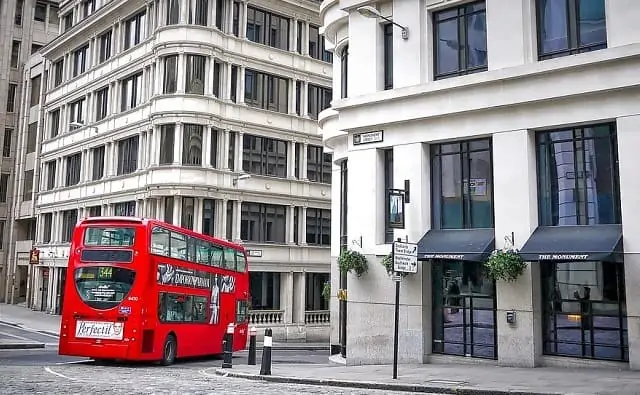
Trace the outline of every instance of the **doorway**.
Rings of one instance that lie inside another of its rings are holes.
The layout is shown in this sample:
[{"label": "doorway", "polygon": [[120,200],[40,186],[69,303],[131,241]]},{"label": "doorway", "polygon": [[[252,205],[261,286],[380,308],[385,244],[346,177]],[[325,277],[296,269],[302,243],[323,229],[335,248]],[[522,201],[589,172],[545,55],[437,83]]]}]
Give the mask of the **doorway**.
[{"label": "doorway", "polygon": [[443,354],[492,359],[497,359],[496,306],[496,296],[495,282],[487,276],[487,272],[481,262],[433,260],[431,264],[432,276],[432,294],[433,308],[432,312],[433,334],[433,340],[432,349],[434,354]]}]

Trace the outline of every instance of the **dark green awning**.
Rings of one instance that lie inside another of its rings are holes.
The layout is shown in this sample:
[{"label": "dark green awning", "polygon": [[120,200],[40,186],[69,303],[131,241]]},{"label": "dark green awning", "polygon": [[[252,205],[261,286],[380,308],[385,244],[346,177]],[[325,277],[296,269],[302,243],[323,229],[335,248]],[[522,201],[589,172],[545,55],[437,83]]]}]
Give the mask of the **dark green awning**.
[{"label": "dark green awning", "polygon": [[424,260],[435,259],[468,261],[477,262],[482,262],[491,254],[494,249],[494,243],[495,237],[493,228],[483,228],[479,229],[450,229],[430,230],[422,237],[418,243],[418,260]]}]

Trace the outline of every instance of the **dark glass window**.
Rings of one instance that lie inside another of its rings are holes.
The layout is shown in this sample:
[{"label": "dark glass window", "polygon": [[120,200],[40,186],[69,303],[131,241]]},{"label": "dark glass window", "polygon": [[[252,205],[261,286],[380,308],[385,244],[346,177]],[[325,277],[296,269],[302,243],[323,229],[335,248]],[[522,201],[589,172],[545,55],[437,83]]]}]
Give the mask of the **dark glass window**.
[{"label": "dark glass window", "polygon": [[65,186],[70,186],[77,185],[80,181],[80,177],[82,165],[82,157],[81,152],[73,155],[68,156],[65,158],[66,164],[66,169],[65,171],[66,175],[65,182]]},{"label": "dark glass window", "polygon": [[129,174],[137,171],[138,143],[139,145],[138,136],[132,136],[132,137],[119,141],[118,146],[117,175]]},{"label": "dark glass window", "polygon": [[109,87],[107,86],[95,92],[96,107],[95,109],[96,115],[95,115],[97,122],[105,118],[108,114],[109,89]]},{"label": "dark glass window", "polygon": [[497,358],[496,303],[495,282],[488,278],[485,267],[481,263],[457,261],[440,261],[432,264],[432,293],[433,307],[432,311],[433,339],[433,353],[476,357],[493,359]]},{"label": "dark glass window", "polygon": [[467,74],[469,73],[487,70],[487,34],[485,1],[468,4],[434,13],[434,49],[435,75],[436,79]]},{"label": "dark glass window", "polygon": [[605,13],[605,0],[536,0],[537,13],[538,45],[538,55],[541,60],[607,48],[606,18]]},{"label": "dark glass window", "polygon": [[393,24],[388,23],[383,26],[384,42],[384,90],[393,89]]},{"label": "dark glass window", "polygon": [[137,107],[142,101],[142,94],[143,74],[144,73],[140,72],[132,76],[126,78],[121,81],[121,111],[126,111]]},{"label": "dark glass window", "polygon": [[47,5],[46,3],[36,2],[34,13],[34,20],[40,22],[45,22],[46,18],[46,13]]},{"label": "dark glass window", "polygon": [[158,319],[162,322],[172,322],[205,323],[209,322],[207,317],[210,306],[206,297],[202,296],[197,296],[160,292],[158,300]]},{"label": "dark glass window", "polygon": [[2,154],[3,157],[7,158],[11,156],[12,147],[12,143],[13,129],[9,128],[5,128],[4,133],[3,143]]},{"label": "dark glass window", "polygon": [[50,137],[55,137],[59,134],[60,124],[60,110],[59,108],[52,111],[51,110],[50,117]]},{"label": "dark glass window", "polygon": [[543,226],[610,224],[621,223],[616,131],[613,123],[570,129],[537,133],[538,149],[537,151],[539,222]]},{"label": "dark glass window", "polygon": [[250,202],[243,202],[241,206],[241,233],[240,237],[243,241],[285,243],[286,227],[286,223],[285,206],[254,203]]},{"label": "dark glass window", "polygon": [[136,201],[129,201],[127,202],[123,202],[117,203],[113,205],[114,215],[117,216],[127,216],[132,217],[136,215]]},{"label": "dark glass window", "polygon": [[104,167],[105,149],[105,145],[97,147],[92,149],[93,161],[92,176],[92,180],[98,180],[104,178]]},{"label": "dark glass window", "polygon": [[209,8],[208,0],[190,0],[189,4],[188,23],[203,26],[207,26],[208,22],[208,18]]},{"label": "dark glass window", "polygon": [[206,61],[205,56],[197,55],[186,55],[186,70],[185,92],[193,94],[204,94],[205,67]]},{"label": "dark glass window", "polygon": [[232,64],[231,69],[231,81],[230,94],[230,98],[233,103],[237,102],[238,86],[238,66]]},{"label": "dark glass window", "polygon": [[160,126],[160,142],[159,165],[172,164],[174,159],[175,133],[175,124],[166,124]]},{"label": "dark glass window", "polygon": [[62,212],[62,229],[61,242],[70,242],[72,237],[73,231],[78,219],[77,214],[77,210],[73,209],[74,210],[67,210]]},{"label": "dark glass window", "polygon": [[143,26],[145,25],[146,18],[146,14],[144,11],[135,15],[130,18],[125,22],[124,41],[124,51],[137,45],[145,38],[145,34]]},{"label": "dark glass window", "polygon": [[42,239],[43,243],[50,243],[52,239],[53,218],[53,214],[51,213],[45,213],[42,215],[43,225],[43,234]]},{"label": "dark glass window", "polygon": [[73,72],[72,76],[75,77],[85,72],[87,67],[87,56],[89,48],[88,43],[86,45],[74,51],[73,56]]},{"label": "dark glass window", "polygon": [[346,98],[348,94],[348,45],[344,47],[341,53],[341,98]]},{"label": "dark glass window", "polygon": [[330,107],[332,98],[332,89],[311,84],[308,84],[308,114],[311,119],[317,120],[320,112]]},{"label": "dark glass window", "polygon": [[585,358],[628,361],[628,340],[625,291],[624,264],[605,262],[542,262],[541,267],[544,320],[543,324],[544,352],[546,354]]},{"label": "dark glass window", "polygon": [[165,4],[167,8],[166,10],[166,14],[165,25],[171,25],[178,24],[180,15],[180,0],[167,0]]},{"label": "dark glass window", "polygon": [[183,138],[182,165],[199,166],[202,164],[203,142],[203,125],[189,124],[183,124]]},{"label": "dark glass window", "polygon": [[252,6],[247,6],[247,28],[246,35],[249,40],[258,43],[285,50],[289,49],[289,26],[290,22],[288,18],[273,13],[260,10]]},{"label": "dark glass window", "polygon": [[493,228],[493,192],[491,143],[489,139],[479,139],[432,146],[432,191],[433,213],[433,228],[438,229]]},{"label": "dark glass window", "polygon": [[174,202],[175,204],[173,196],[169,196],[164,198],[164,222],[171,224],[173,224],[173,220]]},{"label": "dark glass window", "polygon": [[284,113],[288,113],[288,79],[281,77],[252,70],[246,68],[245,75],[245,102],[249,105],[268,110]]},{"label": "dark glass window", "polygon": [[215,199],[203,199],[202,222],[202,233],[206,235],[213,236],[215,231]]},{"label": "dark glass window", "polygon": [[181,227],[191,230],[193,230],[194,226],[195,210],[195,198],[191,197],[182,197],[181,223]]},{"label": "dark glass window", "polygon": [[215,21],[215,25],[219,30],[223,30],[222,29],[224,14],[224,1],[215,1],[216,5],[214,6],[216,7],[215,12],[216,17]]},{"label": "dark glass window", "polygon": [[101,35],[99,38],[100,45],[99,50],[99,62],[101,63],[107,60],[111,57],[112,45],[112,30],[109,30]]},{"label": "dark glass window", "polygon": [[105,310],[113,308],[123,302],[130,291],[134,283],[136,274],[135,270],[108,266],[102,266],[98,267],[89,267],[76,269],[74,276],[74,280],[79,297],[89,306],[98,310]]},{"label": "dark glass window", "polygon": [[210,163],[209,163],[212,167],[216,168],[218,167],[217,163],[218,153],[218,137],[219,131],[215,129],[211,128],[210,129]]},{"label": "dark glass window", "polygon": [[279,177],[285,178],[287,175],[287,145],[286,141],[245,134],[243,140],[243,152],[242,159],[243,170],[249,173]]},{"label": "dark glass window", "polygon": [[[308,42],[309,48],[309,54],[312,58],[320,60],[331,63],[333,59],[332,53],[325,49],[325,41],[323,36],[319,32],[319,28],[315,26],[309,25],[309,38]],[[300,37],[299,42],[300,44]]]},{"label": "dark glass window", "polygon": [[62,83],[64,74],[64,59],[59,59],[53,64],[54,72],[54,87],[58,86]]},{"label": "dark glass window", "polygon": [[163,89],[163,93],[166,94],[177,93],[177,79],[178,59],[178,55],[170,55],[165,57],[164,58],[164,68]]},{"label": "dark glass window", "polygon": [[330,245],[331,235],[331,221],[330,210],[311,208],[307,208],[306,219],[306,244],[325,245]]},{"label": "dark glass window", "polygon": [[307,180],[315,182],[320,182],[329,184],[331,183],[332,161],[332,153],[323,153],[323,147],[309,145],[307,148]]},{"label": "dark glass window", "polygon": [[236,136],[236,132],[230,131],[229,132],[229,137],[228,156],[227,167],[232,170],[234,170],[235,166],[235,156]]},{"label": "dark glass window", "polygon": [[232,34],[236,36],[237,38],[239,35],[239,26],[240,20],[239,16],[240,12],[240,2],[238,1],[234,1],[233,3],[232,18]]},{"label": "dark glass window", "polygon": [[227,200],[226,211],[226,224],[225,235],[227,240],[232,240],[233,238],[233,220],[234,206],[234,202],[230,200],[228,202]]},{"label": "dark glass window", "polygon": [[46,190],[51,190],[55,188],[56,184],[57,161],[56,160],[53,160],[49,161],[45,164],[46,168],[47,179],[46,186]]},{"label": "dark glass window", "polygon": [[[393,173],[394,169],[393,162],[393,148],[383,150],[384,170],[384,192],[385,209],[390,206],[389,203],[389,190],[393,188]],[[388,222],[389,216],[385,214],[385,243],[392,243],[394,240],[394,229],[390,227]]]}]

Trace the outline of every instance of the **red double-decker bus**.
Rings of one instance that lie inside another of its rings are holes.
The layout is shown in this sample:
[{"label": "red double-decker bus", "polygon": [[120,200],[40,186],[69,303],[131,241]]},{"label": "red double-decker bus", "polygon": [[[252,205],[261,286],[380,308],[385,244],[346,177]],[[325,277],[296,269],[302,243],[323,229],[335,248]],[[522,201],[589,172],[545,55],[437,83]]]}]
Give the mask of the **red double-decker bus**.
[{"label": "red double-decker bus", "polygon": [[62,312],[59,354],[90,357],[99,360],[119,360],[160,361],[165,365],[172,364],[176,357],[189,357],[223,353],[223,337],[230,322],[235,326],[233,350],[238,351],[244,349],[247,343],[249,286],[248,270],[245,250],[242,246],[219,239],[203,235],[156,220],[125,217],[95,217],[81,220],[74,229],[68,266],[70,281],[66,282],[65,297]]}]

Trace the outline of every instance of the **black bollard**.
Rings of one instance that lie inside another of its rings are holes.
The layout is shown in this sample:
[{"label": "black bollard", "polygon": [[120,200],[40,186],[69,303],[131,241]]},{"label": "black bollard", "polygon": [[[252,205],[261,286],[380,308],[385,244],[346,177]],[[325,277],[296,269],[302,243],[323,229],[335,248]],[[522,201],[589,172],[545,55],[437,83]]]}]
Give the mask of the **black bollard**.
[{"label": "black bollard", "polygon": [[227,368],[232,368],[233,339],[234,335],[234,330],[235,328],[233,323],[228,324],[226,333],[223,341],[224,353],[224,357],[222,365],[222,368],[226,369]]},{"label": "black bollard", "polygon": [[251,326],[249,332],[250,335],[249,344],[248,365],[256,365],[256,338],[257,332],[256,328],[253,326]]},{"label": "black bollard", "polygon": [[263,349],[261,366],[260,375],[271,375],[271,363],[272,341],[272,331],[269,327],[265,330],[265,334],[263,344]]}]

